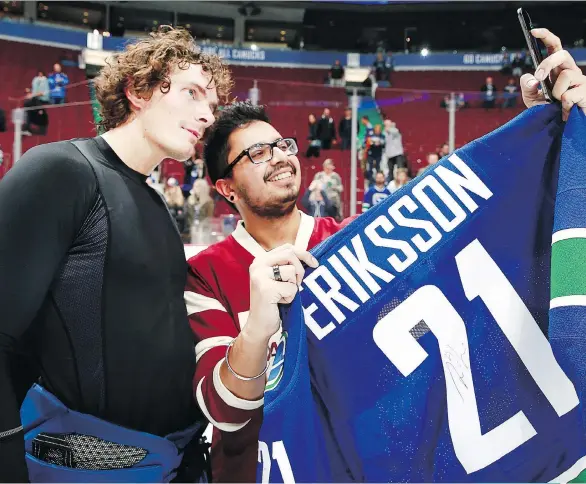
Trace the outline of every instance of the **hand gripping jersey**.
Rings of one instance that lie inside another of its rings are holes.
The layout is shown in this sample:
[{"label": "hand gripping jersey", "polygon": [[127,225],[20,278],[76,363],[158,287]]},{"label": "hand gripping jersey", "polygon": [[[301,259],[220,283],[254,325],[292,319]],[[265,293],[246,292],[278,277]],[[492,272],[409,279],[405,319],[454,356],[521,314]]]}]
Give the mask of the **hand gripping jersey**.
[{"label": "hand gripping jersey", "polygon": [[[556,230],[570,230],[574,245],[566,250],[572,263],[557,276],[569,280],[573,265],[584,269],[584,256],[570,253],[584,243],[586,146],[586,124],[583,113],[573,112],[567,127],[562,154],[561,205],[555,205],[563,125],[557,106],[542,106],[530,109],[502,128],[456,151],[312,251],[321,265],[306,275],[298,298],[283,311],[283,330],[288,342],[282,358],[283,376],[278,385],[265,392],[264,421],[260,432],[258,480],[264,482],[326,482],[357,481],[392,482],[524,482],[574,479],[586,466],[585,430],[580,399],[584,375],[585,286],[575,278],[557,290],[565,307],[552,309],[551,329],[549,316],[552,230],[556,210]],[[547,336],[550,328],[558,338],[554,353]],[[569,178],[581,172],[576,184]],[[555,311],[564,311],[556,321]]]}]

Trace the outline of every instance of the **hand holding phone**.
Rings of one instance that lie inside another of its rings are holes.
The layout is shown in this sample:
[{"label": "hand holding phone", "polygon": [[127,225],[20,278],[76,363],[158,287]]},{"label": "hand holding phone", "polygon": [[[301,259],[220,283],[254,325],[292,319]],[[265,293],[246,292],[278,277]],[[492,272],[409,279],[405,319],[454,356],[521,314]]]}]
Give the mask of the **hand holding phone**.
[{"label": "hand holding phone", "polygon": [[[542,49],[543,47],[538,40],[531,34],[531,30],[534,28],[529,15],[524,8],[519,8],[517,11],[519,21],[526,40],[529,52],[533,61],[534,69],[537,69],[543,60]],[[550,103],[556,101],[553,94],[553,84],[550,76],[548,76],[542,81],[540,81],[542,91],[546,100]]]}]

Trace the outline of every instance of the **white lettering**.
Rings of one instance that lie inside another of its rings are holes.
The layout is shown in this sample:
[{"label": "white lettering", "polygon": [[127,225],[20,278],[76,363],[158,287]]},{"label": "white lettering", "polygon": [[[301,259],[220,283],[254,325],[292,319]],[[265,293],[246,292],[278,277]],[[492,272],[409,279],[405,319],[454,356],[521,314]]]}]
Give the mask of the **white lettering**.
[{"label": "white lettering", "polygon": [[391,265],[397,272],[401,272],[408,268],[411,264],[417,260],[418,256],[415,250],[406,241],[384,238],[377,233],[376,228],[381,227],[388,234],[394,227],[388,218],[384,216],[380,216],[365,228],[365,235],[370,239],[372,243],[378,247],[386,247],[401,250],[405,256],[405,260],[401,261],[395,253],[387,259]]},{"label": "white lettering", "polygon": [[[412,193],[421,203],[438,223],[445,232],[450,232],[466,219],[466,214],[456,201],[439,182],[438,180],[431,175],[428,175],[412,189]],[[453,214],[454,217],[450,222],[431,200],[427,194],[423,190],[427,187],[431,188]]]},{"label": "white lettering", "polygon": [[236,49],[232,49],[232,58],[240,60],[265,60],[265,51],[242,50]]},{"label": "white lettering", "polygon": [[464,176],[458,174],[443,166],[436,167],[435,172],[457,196],[471,213],[475,211],[478,207],[477,203],[470,197],[463,187],[487,200],[494,194],[490,190],[470,168],[466,165],[464,161],[455,154],[452,154],[448,159]]},{"label": "white lettering", "polygon": [[317,321],[313,317],[313,313],[318,309],[317,304],[313,303],[307,308],[303,307],[304,320],[307,327],[308,327],[318,340],[322,339],[334,330],[336,327],[334,323],[330,321],[325,327],[321,327]]},{"label": "white lettering", "polygon": [[[308,288],[330,313],[334,317],[338,323],[342,323],[346,318],[345,316],[335,303],[336,302],[353,312],[360,306],[358,304],[340,292],[341,286],[340,282],[334,277],[326,266],[322,265],[316,269],[305,279],[305,283]],[[317,277],[321,277],[329,287],[326,292],[317,282]]]},{"label": "white lettering", "polygon": [[351,252],[349,248],[345,246],[340,249],[339,253],[366,285],[374,295],[382,288],[371,275],[371,273],[387,283],[395,278],[392,274],[373,264],[369,261],[359,234],[352,238],[352,243],[356,256]]},{"label": "white lettering", "polygon": [[476,54],[474,57],[474,63],[479,64],[501,64],[503,59],[503,54]]},{"label": "white lettering", "polygon": [[344,280],[363,303],[369,300],[370,298],[369,294],[365,290],[338,258],[336,255],[332,255],[328,260],[332,266],[338,273],[343,281]]},{"label": "white lettering", "polygon": [[429,238],[426,242],[419,233],[410,239],[420,251],[425,253],[443,238],[440,232],[431,221],[423,220],[412,218],[407,218],[400,212],[400,208],[405,207],[411,214],[419,207],[415,203],[409,196],[405,195],[396,202],[389,208],[388,212],[399,226],[422,229],[428,233]]},{"label": "white lettering", "polygon": [[[272,443],[272,458],[276,461],[281,475],[281,479],[284,484],[295,484],[295,480],[288,455],[284,445],[283,441],[277,441]],[[269,450],[269,446],[264,441],[258,441],[258,462],[262,464],[262,468],[261,483],[266,484],[270,483],[271,471],[271,454]]]}]

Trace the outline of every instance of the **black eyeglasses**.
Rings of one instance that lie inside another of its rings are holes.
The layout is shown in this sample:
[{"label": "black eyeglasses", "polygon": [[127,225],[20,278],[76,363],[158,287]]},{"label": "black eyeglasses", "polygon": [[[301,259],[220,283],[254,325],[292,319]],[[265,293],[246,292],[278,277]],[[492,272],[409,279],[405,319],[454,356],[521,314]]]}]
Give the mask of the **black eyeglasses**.
[{"label": "black eyeglasses", "polygon": [[287,155],[296,155],[298,152],[298,147],[295,138],[280,138],[271,143],[258,143],[242,151],[226,168],[221,178],[225,178],[232,170],[235,165],[245,156],[247,156],[253,164],[260,164],[269,162],[273,157],[274,148],[278,147],[281,151]]}]

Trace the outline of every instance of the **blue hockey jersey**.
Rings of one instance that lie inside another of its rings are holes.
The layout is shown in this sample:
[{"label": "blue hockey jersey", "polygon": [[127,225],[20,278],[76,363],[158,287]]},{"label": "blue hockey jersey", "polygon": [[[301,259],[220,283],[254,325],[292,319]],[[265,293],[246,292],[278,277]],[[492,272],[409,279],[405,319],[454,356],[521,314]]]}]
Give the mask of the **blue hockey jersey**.
[{"label": "blue hockey jersey", "polygon": [[[557,301],[571,306],[552,308],[551,329],[549,316],[553,226],[562,229],[585,227],[586,120],[575,108],[565,128],[566,138],[561,150],[564,127],[558,106],[541,106],[528,110],[498,130],[458,150],[313,250],[321,266],[306,273],[298,298],[282,311],[286,345],[275,365],[281,380],[265,392],[264,422],[260,434],[258,481],[267,482],[397,481],[402,482],[516,482],[572,480],[586,467],[585,428],[580,400],[584,379],[586,313],[570,308],[581,300]],[[564,286],[563,296],[586,296],[585,288],[576,283],[573,292]],[[556,205],[558,173],[565,203]],[[582,172],[580,195],[570,178]],[[555,334],[554,352],[548,338],[548,330]],[[584,252],[572,261],[583,264]],[[555,311],[568,311],[555,319]]]},{"label": "blue hockey jersey", "polygon": [[362,207],[362,211],[365,212],[372,207],[380,203],[389,196],[392,195],[390,191],[387,187],[383,187],[383,189],[380,189],[375,185],[368,190],[364,196]]}]

